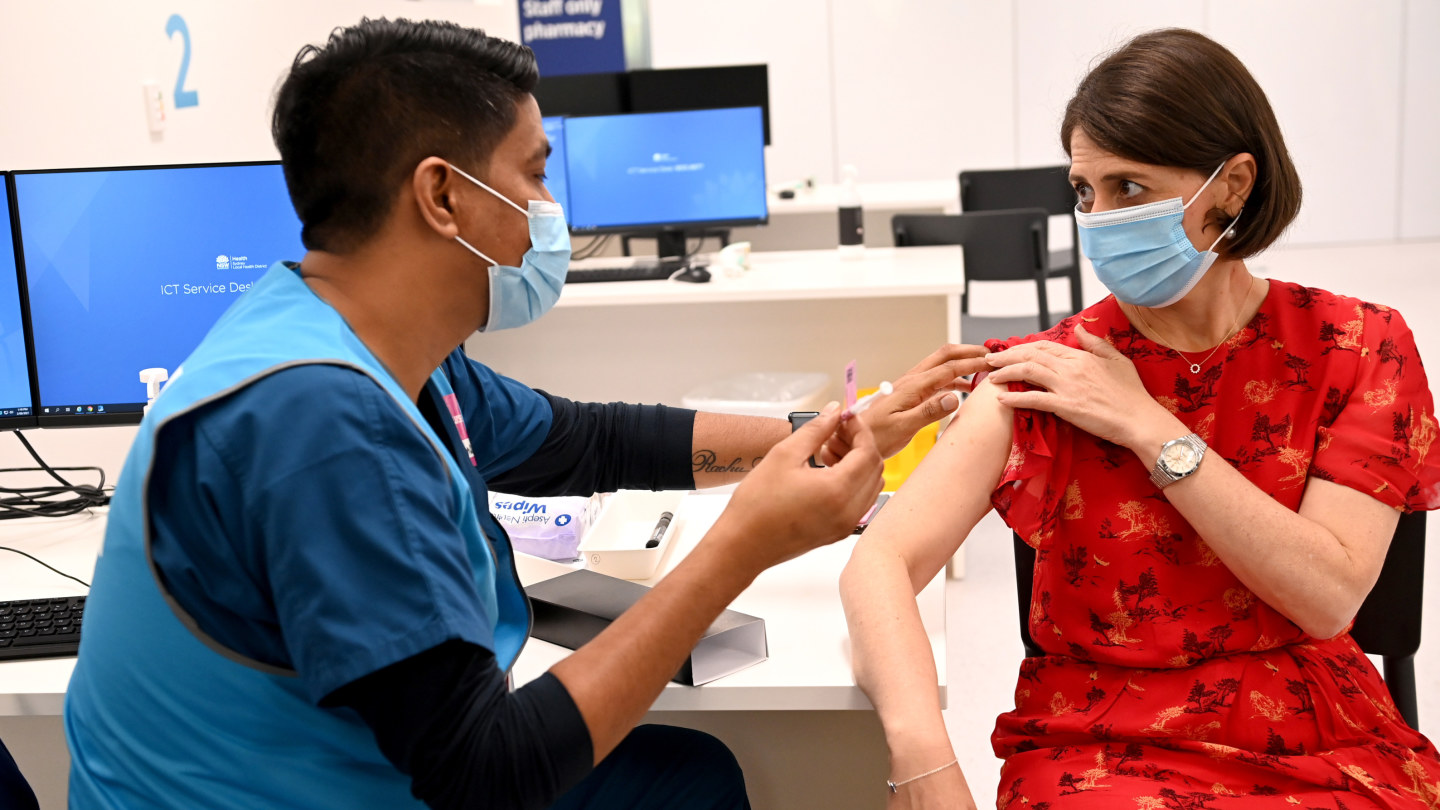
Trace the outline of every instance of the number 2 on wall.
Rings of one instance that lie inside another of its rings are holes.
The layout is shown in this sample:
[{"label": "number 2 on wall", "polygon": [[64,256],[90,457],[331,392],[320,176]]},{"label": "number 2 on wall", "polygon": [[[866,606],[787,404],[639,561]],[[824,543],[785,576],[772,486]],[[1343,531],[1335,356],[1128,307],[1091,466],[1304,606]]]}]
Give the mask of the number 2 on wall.
[{"label": "number 2 on wall", "polygon": [[191,57],[191,43],[187,25],[179,14],[172,14],[168,20],[166,26],[167,37],[172,38],[178,32],[182,37],[184,49],[177,78],[174,89],[174,108],[180,108],[198,106],[198,91],[184,89],[185,82]]}]

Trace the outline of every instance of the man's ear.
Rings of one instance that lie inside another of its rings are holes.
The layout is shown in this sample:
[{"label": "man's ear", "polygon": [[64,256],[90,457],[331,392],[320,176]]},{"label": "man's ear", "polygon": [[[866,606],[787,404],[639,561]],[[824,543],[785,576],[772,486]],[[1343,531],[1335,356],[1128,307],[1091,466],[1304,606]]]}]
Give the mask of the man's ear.
[{"label": "man's ear", "polygon": [[456,218],[456,202],[454,198],[460,177],[444,159],[432,156],[424,159],[414,169],[411,179],[411,189],[420,217],[442,238],[451,239],[458,235],[459,230]]}]

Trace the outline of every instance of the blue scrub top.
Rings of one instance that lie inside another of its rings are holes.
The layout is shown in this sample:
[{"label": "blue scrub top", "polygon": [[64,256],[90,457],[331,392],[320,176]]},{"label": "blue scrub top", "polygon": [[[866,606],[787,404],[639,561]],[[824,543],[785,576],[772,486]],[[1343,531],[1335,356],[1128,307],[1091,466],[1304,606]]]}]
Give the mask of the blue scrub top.
[{"label": "blue scrub top", "polygon": [[[342,366],[311,364],[284,369],[168,423],[158,437],[151,494],[152,558],[170,593],[214,640],[245,658],[295,671],[315,702],[346,684],[452,638],[490,647],[462,532],[454,521],[446,467],[394,400],[362,373]],[[443,415],[430,420],[467,476],[491,546],[507,543],[487,511],[485,480],[524,461],[544,442],[552,421],[550,402],[544,396],[471,360],[458,348],[442,365],[459,404],[474,464],[433,382],[422,393],[421,412]]]}]

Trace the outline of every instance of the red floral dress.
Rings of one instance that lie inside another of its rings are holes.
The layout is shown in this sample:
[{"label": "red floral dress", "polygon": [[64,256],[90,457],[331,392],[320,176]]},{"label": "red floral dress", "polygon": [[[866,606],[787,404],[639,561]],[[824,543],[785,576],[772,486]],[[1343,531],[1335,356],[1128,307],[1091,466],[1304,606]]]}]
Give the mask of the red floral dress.
[{"label": "red floral dress", "polygon": [[[1011,456],[992,501],[1011,527],[1037,549],[1029,632],[1047,654],[1022,662],[1014,709],[998,718],[991,742],[1003,763],[998,808],[1061,808],[1440,808],[1440,758],[1431,743],[1401,720],[1378,673],[1348,635],[1315,641],[1243,586],[1148,479],[1149,467],[1122,447],[1102,441],[1045,412],[1016,411]],[[1149,340],[1131,325],[1112,296],[1038,336],[988,344],[994,350],[1042,338],[1076,346],[1075,324],[1107,339],[1134,362],[1146,389],[1249,480],[1291,509],[1298,509],[1308,478],[1320,478],[1360,490],[1399,510],[1440,507],[1440,458],[1429,455],[1438,432],[1433,402],[1411,332],[1396,310],[1294,284],[1273,281],[1257,315],[1196,373],[1173,351]]]}]

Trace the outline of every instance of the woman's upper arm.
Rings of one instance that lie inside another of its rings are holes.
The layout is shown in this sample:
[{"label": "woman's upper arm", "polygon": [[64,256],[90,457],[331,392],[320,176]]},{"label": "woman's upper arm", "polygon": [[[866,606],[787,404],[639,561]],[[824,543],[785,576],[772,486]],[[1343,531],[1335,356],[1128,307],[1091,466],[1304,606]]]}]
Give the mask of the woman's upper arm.
[{"label": "woman's upper arm", "polygon": [[997,396],[1000,387],[981,383],[966,399],[940,440],[870,525],[856,548],[856,560],[870,554],[889,553],[903,558],[916,591],[924,587],[945,564],[978,521],[990,509],[990,498],[1009,457],[1013,430],[1013,410],[1000,405]]}]

